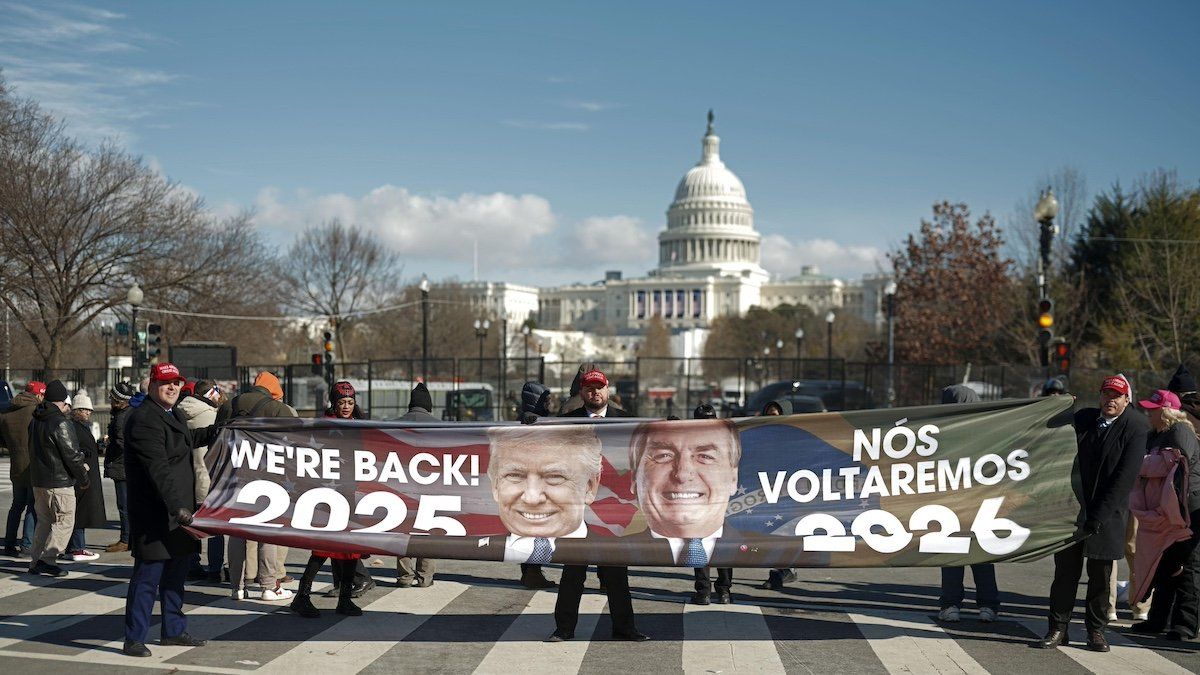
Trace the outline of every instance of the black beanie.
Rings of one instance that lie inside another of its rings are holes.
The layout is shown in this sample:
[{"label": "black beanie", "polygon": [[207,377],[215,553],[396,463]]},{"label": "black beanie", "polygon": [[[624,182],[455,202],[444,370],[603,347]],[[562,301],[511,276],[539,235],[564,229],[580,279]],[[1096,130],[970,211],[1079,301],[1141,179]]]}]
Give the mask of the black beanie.
[{"label": "black beanie", "polygon": [[1195,378],[1182,363],[1175,372],[1168,386],[1168,390],[1174,393],[1179,394],[1190,392],[1197,391],[1197,384]]},{"label": "black beanie", "polygon": [[56,379],[47,384],[44,400],[50,402],[67,402],[70,397],[68,390],[62,382]]},{"label": "black beanie", "polygon": [[432,412],[433,408],[432,398],[425,384],[419,382],[413,389],[410,398],[409,410],[416,408],[421,408],[428,412]]}]

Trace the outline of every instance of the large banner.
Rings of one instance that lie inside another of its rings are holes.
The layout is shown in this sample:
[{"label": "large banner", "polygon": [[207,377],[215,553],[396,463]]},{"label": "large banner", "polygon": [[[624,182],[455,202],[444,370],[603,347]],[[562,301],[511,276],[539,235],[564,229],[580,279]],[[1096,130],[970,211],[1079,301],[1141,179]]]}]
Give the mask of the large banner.
[{"label": "large banner", "polygon": [[308,549],[436,558],[661,566],[804,567],[947,566],[1040,557],[1073,540],[1080,510],[1072,480],[1076,451],[1068,396],[1042,399],[726,420],[633,420],[541,419],[534,425],[377,422],[297,419],[240,420],[228,425],[207,456],[213,486],[193,525],[194,529]]}]

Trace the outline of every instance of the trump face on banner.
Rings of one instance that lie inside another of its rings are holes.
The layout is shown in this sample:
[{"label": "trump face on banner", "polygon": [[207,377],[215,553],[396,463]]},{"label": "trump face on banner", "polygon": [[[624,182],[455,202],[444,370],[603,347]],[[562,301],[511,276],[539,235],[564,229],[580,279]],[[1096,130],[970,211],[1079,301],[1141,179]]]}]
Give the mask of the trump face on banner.
[{"label": "trump face on banner", "polygon": [[583,514],[596,497],[601,469],[601,443],[590,425],[564,425],[559,427],[500,427],[489,430],[490,456],[488,474],[501,521],[509,533],[505,546],[505,560],[523,562],[549,562],[558,538],[581,538],[588,535]]}]

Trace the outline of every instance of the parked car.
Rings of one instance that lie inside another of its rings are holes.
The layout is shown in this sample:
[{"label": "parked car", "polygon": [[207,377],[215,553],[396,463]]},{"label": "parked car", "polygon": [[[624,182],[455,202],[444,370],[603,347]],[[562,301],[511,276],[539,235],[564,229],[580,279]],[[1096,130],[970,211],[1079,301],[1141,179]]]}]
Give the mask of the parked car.
[{"label": "parked car", "polygon": [[[815,397],[821,401],[825,411],[853,410],[874,408],[875,404],[871,393],[861,382],[834,380],[797,380],[771,383],[749,396],[746,406],[740,411],[741,416],[759,414],[764,405],[772,400],[797,397]],[[796,410],[796,412],[820,412],[813,410]]]}]

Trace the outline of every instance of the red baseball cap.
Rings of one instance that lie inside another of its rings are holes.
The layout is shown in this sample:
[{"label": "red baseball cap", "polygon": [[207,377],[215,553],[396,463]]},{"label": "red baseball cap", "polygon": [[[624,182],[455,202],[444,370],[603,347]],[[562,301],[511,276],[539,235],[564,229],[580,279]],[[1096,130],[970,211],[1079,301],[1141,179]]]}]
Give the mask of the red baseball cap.
[{"label": "red baseball cap", "polygon": [[581,380],[581,386],[588,387],[607,387],[609,383],[604,373],[598,370],[593,370],[584,374]]},{"label": "red baseball cap", "polygon": [[151,382],[170,382],[174,381],[183,382],[187,381],[182,375],[178,368],[172,363],[160,363],[154,365],[151,371],[150,378]]},{"label": "red baseball cap", "polygon": [[1100,389],[1102,391],[1107,389],[1112,390],[1124,395],[1128,395],[1130,393],[1128,381],[1122,376],[1118,375],[1109,377],[1104,380]]},{"label": "red baseball cap", "polygon": [[1167,390],[1156,390],[1149,399],[1145,400],[1139,401],[1139,405],[1146,409],[1167,408],[1178,410],[1182,407],[1179,397],[1174,393]]},{"label": "red baseball cap", "polygon": [[37,395],[45,395],[47,387],[46,383],[39,381],[29,381],[23,391]]}]

